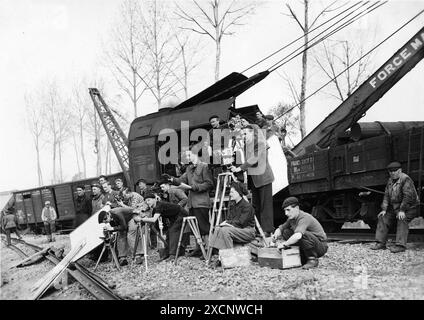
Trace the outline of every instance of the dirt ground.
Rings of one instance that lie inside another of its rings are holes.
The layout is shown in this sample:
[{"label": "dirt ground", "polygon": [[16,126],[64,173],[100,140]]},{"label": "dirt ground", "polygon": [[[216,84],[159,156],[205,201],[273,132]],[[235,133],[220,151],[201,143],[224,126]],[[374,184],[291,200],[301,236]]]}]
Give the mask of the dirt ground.
[{"label": "dirt ground", "polygon": [[[218,300],[222,299],[245,300],[255,299],[262,300],[291,299],[312,300],[327,299],[380,300],[403,299],[408,300],[413,299],[424,300],[424,244],[412,243],[408,245],[408,249],[405,253],[392,254],[389,250],[377,251],[370,251],[371,243],[359,244],[347,244],[329,243],[329,249],[326,255],[320,259],[320,266],[312,270],[304,270],[299,268],[283,270],[260,267],[257,262],[252,262],[252,266],[229,269],[211,269],[206,267],[204,262],[196,258],[181,257],[176,267],[170,262],[157,262],[159,257],[156,251],[150,251],[146,270],[145,265],[136,265],[132,261],[119,272],[115,268],[111,262],[101,263],[96,271],[104,280],[116,284],[116,292],[125,299],[145,300],[192,299]],[[28,299],[32,285],[54,266],[46,261],[22,268],[9,269],[12,265],[21,260],[17,254],[2,243],[1,252],[1,281],[0,296],[1,300]],[[78,283],[74,282],[65,290],[51,290],[43,299],[78,300],[94,300]],[[49,245],[43,236],[24,235],[24,240],[44,247]],[[65,253],[69,251],[69,235],[57,236],[53,246],[65,246]],[[90,269],[94,268],[95,262],[85,257],[78,261]],[[26,252],[33,253],[32,249],[28,249],[22,245],[17,245]]]}]

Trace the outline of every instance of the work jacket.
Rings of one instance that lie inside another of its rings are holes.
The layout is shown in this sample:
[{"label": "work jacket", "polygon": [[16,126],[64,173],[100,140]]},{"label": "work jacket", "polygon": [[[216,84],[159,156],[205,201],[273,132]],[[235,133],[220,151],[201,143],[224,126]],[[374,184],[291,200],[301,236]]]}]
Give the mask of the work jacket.
[{"label": "work jacket", "polygon": [[188,208],[210,208],[210,201],[209,192],[213,187],[213,183],[212,176],[207,164],[200,162],[195,165],[191,164],[186,168],[186,172],[180,177],[173,180],[178,185],[181,183],[185,183],[192,187],[192,188],[189,192],[187,204]]},{"label": "work jacket", "polygon": [[167,195],[168,193],[168,201],[171,203],[177,204],[184,208],[186,206],[188,199],[187,195],[185,193],[182,189],[174,187],[172,187],[168,190]]},{"label": "work jacket", "polygon": [[418,203],[418,196],[413,182],[411,178],[406,174],[401,172],[398,180],[394,181],[390,178],[389,179],[386,186],[384,198],[382,204],[381,209],[385,211],[391,207],[396,211],[400,211],[407,212],[414,208],[414,212]]},{"label": "work jacket", "polygon": [[80,214],[91,215],[92,209],[92,204],[91,202],[85,194],[82,196],[77,196],[75,199],[75,204],[76,214]]},{"label": "work jacket", "polygon": [[96,213],[98,211],[103,208],[103,201],[104,195],[102,194],[100,194],[96,196],[93,196],[91,202],[92,200],[92,214]]},{"label": "work jacket", "polygon": [[48,222],[53,221],[57,219],[57,215],[55,209],[52,207],[49,208],[45,207],[42,210],[41,218],[43,222]]},{"label": "work jacket", "polygon": [[18,222],[16,216],[12,213],[6,215],[5,216],[4,214],[2,224],[4,229],[9,229],[14,228],[17,226]]},{"label": "work jacket", "polygon": [[255,125],[251,125],[254,129],[255,132],[253,141],[246,141],[245,152],[245,161],[240,167],[241,169],[246,171],[251,178],[254,185],[257,188],[264,186],[273,182],[274,180],[274,176],[271,168],[269,164],[268,159],[267,145],[265,137],[261,130]]}]

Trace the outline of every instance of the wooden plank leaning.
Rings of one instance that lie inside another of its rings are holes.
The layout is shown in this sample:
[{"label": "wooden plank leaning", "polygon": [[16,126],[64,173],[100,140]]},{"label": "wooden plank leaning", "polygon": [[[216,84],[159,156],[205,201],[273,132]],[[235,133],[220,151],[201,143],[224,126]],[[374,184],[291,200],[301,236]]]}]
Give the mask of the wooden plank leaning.
[{"label": "wooden plank leaning", "polygon": [[33,293],[30,298],[32,300],[36,300],[40,298],[45,292],[62,273],[68,266],[71,262],[74,257],[83,249],[86,243],[85,238],[75,246],[57,265],[34,285],[31,290]]}]

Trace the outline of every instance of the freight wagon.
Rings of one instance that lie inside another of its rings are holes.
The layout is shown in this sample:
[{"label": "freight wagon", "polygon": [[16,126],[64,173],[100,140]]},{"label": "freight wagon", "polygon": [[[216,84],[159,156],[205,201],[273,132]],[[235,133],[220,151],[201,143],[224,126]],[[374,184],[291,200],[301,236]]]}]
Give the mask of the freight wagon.
[{"label": "freight wagon", "polygon": [[[49,200],[52,206],[56,211],[58,216],[56,226],[61,229],[68,229],[72,227],[75,217],[75,204],[74,200],[76,195],[76,187],[84,184],[86,196],[91,197],[91,184],[98,181],[97,178],[89,178],[70,182],[46,186],[13,192],[15,212],[20,228],[30,228],[37,232],[42,231],[43,223],[41,219],[41,214],[45,201]],[[114,188],[114,180],[119,177],[124,181],[124,177],[122,172],[106,176],[111,183]]]}]

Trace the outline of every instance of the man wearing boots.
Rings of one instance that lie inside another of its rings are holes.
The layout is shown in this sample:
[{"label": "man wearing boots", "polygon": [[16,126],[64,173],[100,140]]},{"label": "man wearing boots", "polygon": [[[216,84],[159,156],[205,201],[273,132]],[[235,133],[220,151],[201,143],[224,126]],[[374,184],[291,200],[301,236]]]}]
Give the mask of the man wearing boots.
[{"label": "man wearing boots", "polygon": [[18,221],[16,216],[13,211],[13,209],[9,208],[3,215],[1,223],[2,223],[2,227],[4,230],[6,234],[8,246],[12,245],[11,244],[11,233],[14,232],[20,240],[22,238],[18,231],[17,226],[18,228]]},{"label": "man wearing boots", "polygon": [[395,253],[406,251],[406,246],[409,230],[409,222],[418,215],[417,209],[419,202],[417,193],[413,181],[409,176],[402,172],[401,164],[398,162],[392,162],[387,167],[390,177],[386,186],[384,198],[381,206],[382,210],[378,215],[378,223],[376,233],[376,245],[370,249],[377,250],[386,248],[387,235],[390,228],[394,223],[397,223],[396,238],[396,245],[390,248],[390,252]]},{"label": "man wearing boots", "polygon": [[[158,220],[159,216],[166,218],[169,220],[170,225],[166,233],[166,236],[168,244],[168,253],[160,260],[164,260],[166,259],[172,261],[175,257],[176,253],[183,220],[184,217],[188,216],[188,212],[177,204],[169,203],[170,202],[159,201],[154,193],[149,192],[145,194],[145,200],[148,205],[152,210],[152,217],[141,218],[140,220],[145,223],[154,223]],[[184,255],[185,248],[180,248],[179,255]],[[182,241],[183,244],[187,241]]]},{"label": "man wearing boots", "polygon": [[57,219],[57,215],[55,210],[51,205],[50,201],[45,201],[45,206],[42,210],[41,218],[44,224],[45,231],[46,237],[47,235],[48,242],[50,242],[54,241],[52,234],[55,230],[55,220]]},{"label": "man wearing boots", "polygon": [[285,241],[278,247],[288,247],[295,244],[299,246],[303,268],[308,269],[313,268],[318,266],[318,258],[324,255],[327,251],[328,247],[326,241],[327,237],[320,223],[311,215],[299,209],[299,200],[295,197],[290,197],[284,200],[282,207],[288,219],[285,223],[279,226],[275,231],[273,237],[274,241],[282,237]]}]

